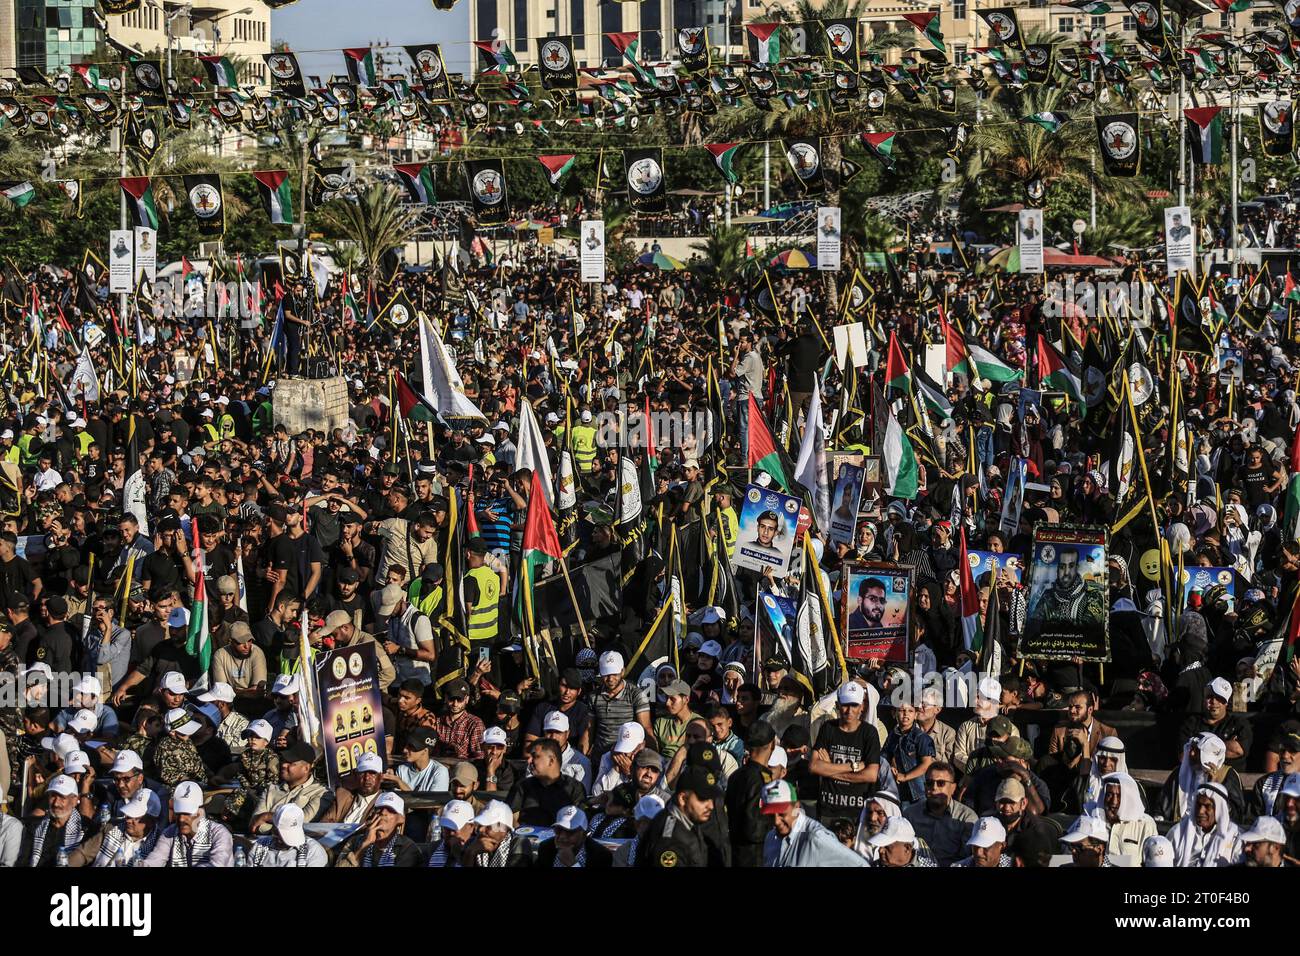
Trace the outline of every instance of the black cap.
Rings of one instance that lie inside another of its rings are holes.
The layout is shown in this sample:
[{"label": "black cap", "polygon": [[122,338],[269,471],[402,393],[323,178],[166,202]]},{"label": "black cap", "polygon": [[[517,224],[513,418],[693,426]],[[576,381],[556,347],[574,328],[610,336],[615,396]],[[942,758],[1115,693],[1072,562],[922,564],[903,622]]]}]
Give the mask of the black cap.
[{"label": "black cap", "polygon": [[776,734],[774,729],[769,723],[760,720],[751,727],[745,741],[746,750],[756,750],[767,746],[776,740]]},{"label": "black cap", "polygon": [[469,539],[467,543],[467,549],[470,553],[482,555],[487,553],[488,547],[484,538],[478,536]]},{"label": "black cap", "polygon": [[676,793],[688,792],[703,800],[712,800],[717,799],[721,796],[722,792],[718,784],[718,775],[712,771],[700,766],[689,766],[682,771],[676,785]]},{"label": "black cap", "polygon": [[722,772],[721,756],[716,745],[710,742],[695,742],[687,746],[686,764],[690,767],[699,767],[711,772],[720,779]]},{"label": "black cap", "polygon": [[45,602],[46,608],[51,617],[58,618],[66,617],[68,610],[67,604],[64,598],[58,595],[54,595],[47,598]]},{"label": "black cap", "polygon": [[623,783],[615,787],[609,792],[608,803],[615,803],[621,806],[632,808],[636,807],[637,799],[635,789],[631,783]]},{"label": "black cap", "polygon": [[789,665],[785,660],[778,656],[769,656],[763,662],[762,666],[764,671],[789,670]]},{"label": "black cap", "polygon": [[338,519],[340,526],[344,526],[352,524],[363,524],[362,520],[358,514],[351,511],[338,513]]},{"label": "black cap", "polygon": [[446,496],[442,495],[434,495],[429,500],[429,510],[432,512],[445,511],[449,510],[449,502]]},{"label": "black cap", "polygon": [[497,704],[497,710],[502,713],[513,714],[519,713],[521,709],[521,702],[518,694],[511,692],[505,692],[499,696]]},{"label": "black cap", "polygon": [[338,581],[345,583],[359,583],[360,579],[359,571],[355,568],[350,566],[346,566],[339,569],[336,576]]},{"label": "black cap", "polygon": [[436,745],[438,738],[432,729],[422,727],[418,727],[409,732],[406,739],[408,749],[415,751],[431,750]]},{"label": "black cap", "polygon": [[277,503],[273,503],[264,508],[264,513],[267,518],[275,521],[283,525],[287,520],[288,514],[287,509],[282,505]]},{"label": "black cap", "polygon": [[299,740],[283,750],[280,755],[281,762],[296,762],[300,761],[314,764],[317,755],[311,744]]},{"label": "black cap", "polygon": [[432,562],[425,566],[421,573],[422,579],[431,583],[436,583],[443,580],[445,572],[443,566],[437,562]]},{"label": "black cap", "polygon": [[396,476],[400,474],[400,470],[398,466],[390,463],[381,470],[383,474]]},{"label": "black cap", "polygon": [[455,678],[446,684],[443,691],[443,697],[450,698],[467,697],[470,693],[470,688],[468,683],[462,678]]},{"label": "black cap", "polygon": [[168,532],[181,530],[182,525],[179,519],[173,515],[168,515],[160,520],[157,524],[157,530],[160,532]]}]

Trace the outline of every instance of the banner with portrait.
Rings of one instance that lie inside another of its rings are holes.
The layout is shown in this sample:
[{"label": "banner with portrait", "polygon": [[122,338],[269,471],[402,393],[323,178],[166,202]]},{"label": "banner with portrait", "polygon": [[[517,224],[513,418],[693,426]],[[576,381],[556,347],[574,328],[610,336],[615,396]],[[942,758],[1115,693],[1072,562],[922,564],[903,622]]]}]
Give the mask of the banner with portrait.
[{"label": "banner with portrait", "polygon": [[1202,595],[1211,588],[1217,586],[1222,588],[1226,592],[1227,610],[1231,613],[1236,613],[1236,575],[1232,567],[1206,567],[1194,566],[1184,568],[1181,574],[1181,590],[1182,600],[1181,607],[1186,608],[1191,594],[1196,592]]},{"label": "banner with portrait", "polygon": [[321,657],[317,665],[317,675],[323,743],[329,786],[336,789],[345,780],[352,782],[350,777],[363,753],[376,753],[383,761],[385,757],[383,710],[383,689],[379,686],[377,658],[374,644],[360,643],[338,648]]},{"label": "banner with portrait", "polygon": [[997,553],[979,550],[968,550],[968,557],[974,582],[978,588],[984,588],[995,582],[1008,579],[1017,586],[1022,584],[1024,565],[1023,556],[1013,553]]},{"label": "banner with portrait", "polygon": [[1040,525],[1035,527],[1028,571],[1028,599],[1026,620],[1019,644],[1019,655],[1028,659],[1068,660],[1076,657],[1095,662],[1109,662],[1108,530],[1104,527]]},{"label": "banner with portrait", "polygon": [[841,229],[841,209],[835,205],[817,208],[817,270],[822,271],[839,271],[841,267],[842,252]]},{"label": "banner with portrait", "polygon": [[844,565],[844,586],[841,613],[841,628],[845,638],[845,657],[854,660],[879,660],[890,663],[906,663],[910,658],[910,604],[914,571],[913,567],[875,562],[849,562]]},{"label": "banner with portrait", "polygon": [[861,498],[866,469],[859,465],[845,464],[840,470],[833,489],[830,516],[829,537],[832,543],[841,543],[852,546],[855,539],[859,504]]},{"label": "banner with portrait", "polygon": [[604,220],[582,220],[580,232],[580,254],[581,282],[603,284],[606,276]]},{"label": "banner with portrait", "polygon": [[1165,226],[1166,266],[1168,275],[1173,276],[1180,272],[1185,271],[1192,275],[1196,273],[1196,238],[1191,209],[1187,206],[1174,206],[1163,209]]},{"label": "banner with portrait", "polygon": [[1008,537],[1013,537],[1018,533],[1026,479],[1026,460],[1022,458],[1013,458],[1008,469],[1002,510],[999,523],[999,530]]},{"label": "banner with portrait", "polygon": [[759,573],[769,569],[778,578],[787,574],[791,565],[791,558],[796,541],[800,507],[799,499],[759,485],[751,484],[745,489],[745,499],[738,520],[738,534],[736,547],[732,562],[733,569],[746,568]]},{"label": "banner with portrait", "polygon": [[1044,269],[1043,209],[1026,208],[1019,211],[1017,225],[1017,239],[1020,270],[1021,274],[1042,274]]}]

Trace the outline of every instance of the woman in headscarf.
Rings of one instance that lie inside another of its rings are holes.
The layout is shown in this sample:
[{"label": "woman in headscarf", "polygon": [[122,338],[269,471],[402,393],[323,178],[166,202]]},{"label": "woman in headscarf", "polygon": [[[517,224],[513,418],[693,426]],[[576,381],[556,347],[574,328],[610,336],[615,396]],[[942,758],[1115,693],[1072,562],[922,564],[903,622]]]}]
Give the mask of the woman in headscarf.
[{"label": "woman in headscarf", "polygon": [[933,651],[939,668],[955,666],[956,655],[961,646],[958,618],[943,600],[937,583],[932,581],[918,584],[914,612],[924,623],[926,642]]},{"label": "woman in headscarf", "polygon": [[1241,854],[1239,828],[1231,819],[1228,803],[1228,793],[1220,783],[1207,782],[1197,788],[1187,810],[1169,835],[1174,851],[1176,867],[1212,867],[1231,866],[1237,862]]},{"label": "woman in headscarf", "polygon": [[857,531],[857,536],[851,557],[846,555],[846,559],[853,560],[883,560],[884,556],[883,546],[878,539],[876,528],[874,523],[870,521],[864,521],[859,524]]},{"label": "woman in headscarf", "polygon": [[1103,776],[1101,806],[1098,814],[1109,826],[1108,854],[1129,856],[1134,861],[1140,860],[1145,839],[1158,834],[1156,824],[1146,811],[1140,786],[1128,772],[1119,771]]}]

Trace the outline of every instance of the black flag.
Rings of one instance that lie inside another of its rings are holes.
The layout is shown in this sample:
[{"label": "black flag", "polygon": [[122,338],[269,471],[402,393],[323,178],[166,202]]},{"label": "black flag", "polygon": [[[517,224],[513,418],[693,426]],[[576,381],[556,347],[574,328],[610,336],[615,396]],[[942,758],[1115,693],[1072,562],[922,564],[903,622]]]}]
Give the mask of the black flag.
[{"label": "black flag", "polygon": [[821,143],[819,139],[805,138],[798,138],[783,141],[783,145],[787,159],[805,193],[810,195],[820,193],[824,186]]},{"label": "black flag", "polygon": [[661,148],[624,149],[625,179],[632,208],[639,211],[656,212],[664,210],[666,201],[666,178],[663,165]]},{"label": "black flag", "polygon": [[271,75],[274,89],[294,97],[305,97],[306,91],[304,80],[296,57],[292,52],[283,51],[262,55]]},{"label": "black flag", "polygon": [[577,88],[576,66],[570,39],[562,37],[550,37],[541,41],[538,59],[538,65],[541,75],[542,86],[544,90],[573,90]]},{"label": "black flag", "polygon": [[1271,157],[1289,156],[1295,146],[1294,123],[1294,103],[1289,100],[1274,100],[1264,102],[1259,105],[1259,120],[1262,148],[1265,155]]},{"label": "black flag", "polygon": [[1139,133],[1139,120],[1137,112],[1095,117],[1100,149],[1108,176],[1131,177],[1136,175],[1140,164],[1141,148]]},{"label": "black flag", "polygon": [[706,73],[710,65],[710,50],[706,27],[684,27],[677,30],[676,40],[679,58],[684,69],[689,73]]},{"label": "black flag", "polygon": [[987,10],[976,10],[977,14],[984,20],[990,30],[989,46],[1011,46],[1018,47],[1022,46],[1022,37],[1015,11],[1012,7],[1000,7]]},{"label": "black flag", "polygon": [[221,177],[217,174],[184,175],[183,180],[190,208],[198,220],[200,231],[206,235],[219,237],[225,232],[225,208]]},{"label": "black flag", "polygon": [[464,162],[464,166],[471,200],[476,216],[480,223],[489,224],[504,222],[509,215],[509,202],[503,164],[499,158]]},{"label": "black flag", "polygon": [[1174,350],[1211,355],[1216,351],[1202,322],[1202,314],[1196,286],[1184,273],[1178,275],[1174,323],[1175,329]]}]

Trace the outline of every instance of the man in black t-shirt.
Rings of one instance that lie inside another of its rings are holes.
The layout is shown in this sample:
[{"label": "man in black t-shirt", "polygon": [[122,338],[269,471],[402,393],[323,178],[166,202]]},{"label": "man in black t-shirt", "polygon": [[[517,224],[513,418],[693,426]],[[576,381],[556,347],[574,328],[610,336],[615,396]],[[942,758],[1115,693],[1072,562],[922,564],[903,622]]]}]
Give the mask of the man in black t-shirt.
[{"label": "man in black t-shirt", "polygon": [[861,684],[850,682],[840,687],[837,693],[837,719],[823,724],[814,743],[810,771],[820,778],[821,786],[818,804],[818,819],[827,826],[837,819],[856,820],[868,796],[874,792],[879,773],[880,743],[875,727],[864,721],[865,689]]},{"label": "man in black t-shirt", "polygon": [[0,532],[0,587],[5,595],[21,594],[30,601],[35,600],[37,578],[30,564],[23,558],[16,555],[17,537],[12,531]]}]

